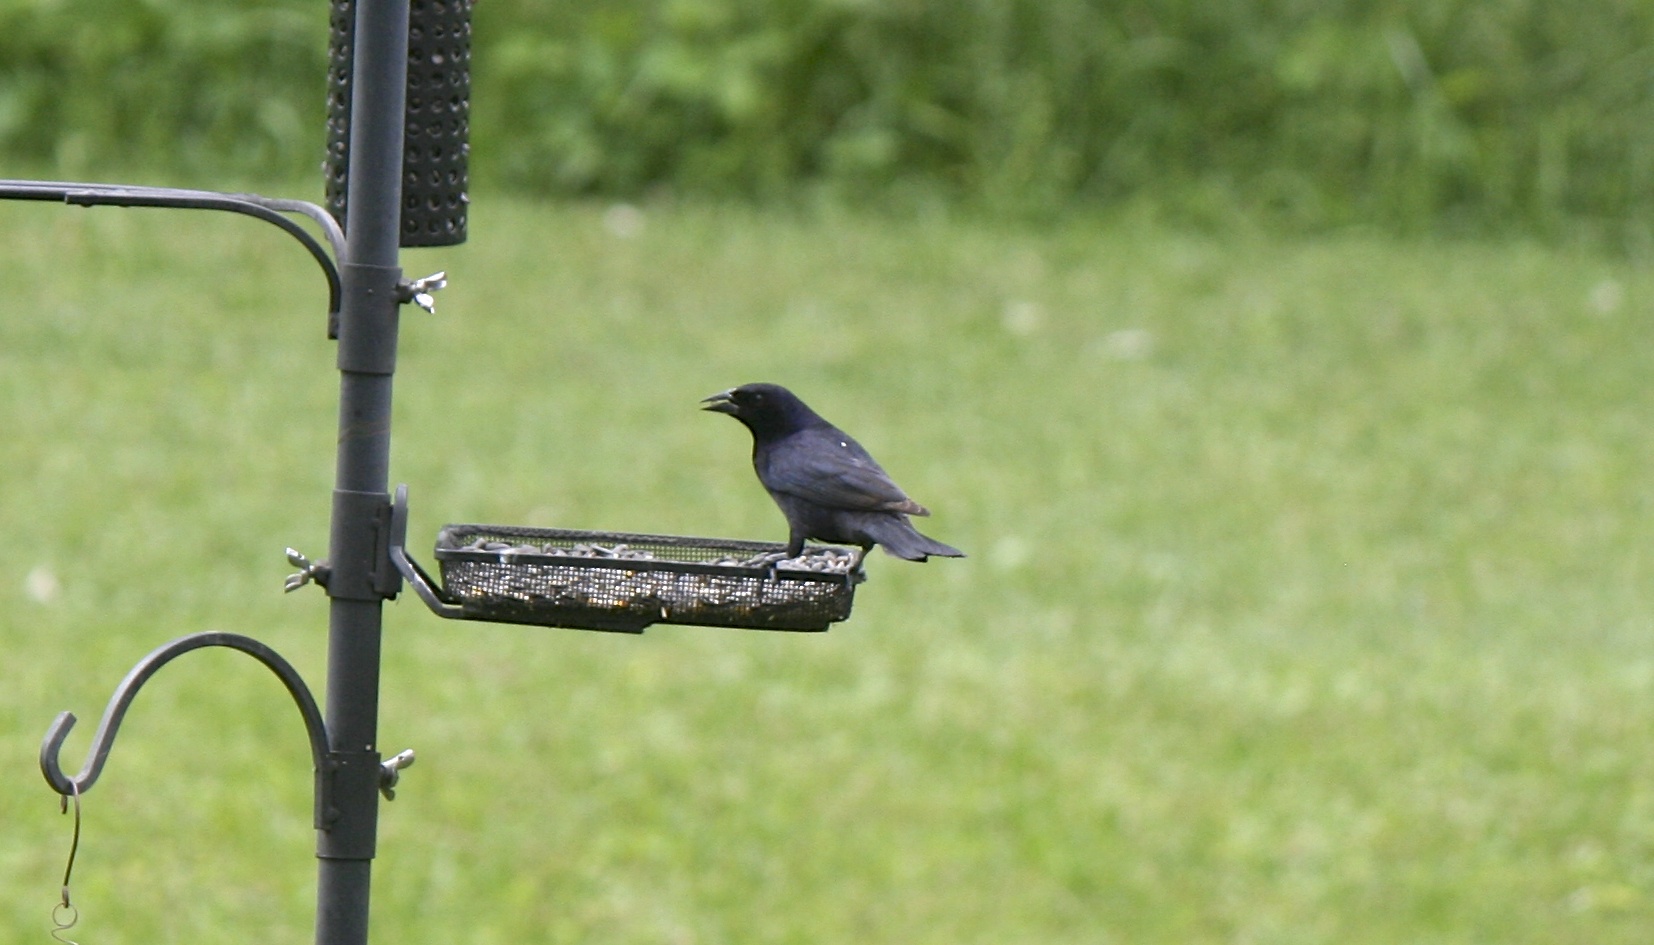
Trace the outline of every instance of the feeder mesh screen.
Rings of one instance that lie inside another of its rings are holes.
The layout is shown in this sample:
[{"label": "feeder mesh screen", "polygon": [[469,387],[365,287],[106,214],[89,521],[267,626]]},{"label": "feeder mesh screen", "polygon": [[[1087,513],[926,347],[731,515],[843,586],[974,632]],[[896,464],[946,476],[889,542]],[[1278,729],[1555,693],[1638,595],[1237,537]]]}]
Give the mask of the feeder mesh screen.
[{"label": "feeder mesh screen", "polygon": [[815,545],[798,558],[774,567],[752,563],[758,556],[780,552],[778,544],[680,537],[480,526],[451,525],[443,530],[436,549],[446,593],[476,619],[632,631],[657,622],[775,630],[820,630],[849,616],[855,585],[862,579],[856,552]]}]

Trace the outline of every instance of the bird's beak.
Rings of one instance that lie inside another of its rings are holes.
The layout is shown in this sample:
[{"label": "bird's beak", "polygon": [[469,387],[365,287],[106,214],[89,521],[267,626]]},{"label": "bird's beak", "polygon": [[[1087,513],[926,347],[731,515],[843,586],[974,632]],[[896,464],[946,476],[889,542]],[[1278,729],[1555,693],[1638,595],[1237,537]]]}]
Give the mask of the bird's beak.
[{"label": "bird's beak", "polygon": [[731,396],[732,392],[727,390],[703,399],[703,410],[724,413],[733,415],[737,412],[737,408]]}]

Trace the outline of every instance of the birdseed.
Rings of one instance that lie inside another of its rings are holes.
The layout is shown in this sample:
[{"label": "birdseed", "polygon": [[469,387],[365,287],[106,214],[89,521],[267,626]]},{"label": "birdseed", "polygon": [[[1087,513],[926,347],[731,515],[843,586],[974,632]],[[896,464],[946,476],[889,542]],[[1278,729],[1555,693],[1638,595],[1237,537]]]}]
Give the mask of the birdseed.
[{"label": "birdseed", "polygon": [[437,551],[447,592],[480,619],[636,631],[650,623],[664,622],[767,629],[819,630],[848,616],[855,583],[860,579],[854,550],[816,545],[789,559],[774,551],[729,552],[730,546],[758,549],[775,546],[706,540],[706,546],[696,546],[693,539],[656,539],[653,548],[626,541],[544,539],[547,530],[521,530],[524,534],[508,534],[506,528],[456,534],[452,527],[441,534]]}]

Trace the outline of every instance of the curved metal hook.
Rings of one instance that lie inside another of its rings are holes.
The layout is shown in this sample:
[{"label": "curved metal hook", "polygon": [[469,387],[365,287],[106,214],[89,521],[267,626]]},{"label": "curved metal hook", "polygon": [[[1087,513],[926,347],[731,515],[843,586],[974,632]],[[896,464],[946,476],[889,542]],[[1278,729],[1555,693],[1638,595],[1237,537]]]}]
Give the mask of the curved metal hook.
[{"label": "curved metal hook", "polygon": [[[106,205],[218,210],[248,215],[275,225],[295,238],[320,266],[329,285],[329,315],[336,316],[340,310],[342,290],[339,273],[334,259],[342,255],[344,236],[338,224],[326,210],[308,202],[266,197],[248,193],[233,194],[176,188],[49,181],[0,180],[0,199],[41,200],[60,200],[71,205],[87,206]],[[321,228],[333,254],[332,258],[309,233],[281,213],[299,213],[311,219]]]},{"label": "curved metal hook", "polygon": [[59,762],[60,749],[77,720],[72,711],[59,714],[47,731],[40,753],[40,769],[53,790],[64,796],[86,792],[97,781],[128,708],[144,683],[171,660],[192,650],[213,646],[230,648],[251,655],[273,672],[281,681],[297,705],[305,723],[316,772],[324,772],[328,745],[324,721],[311,692],[293,666],[265,644],[246,636],[226,632],[208,631],[179,638],[154,650],[133,667],[117,687],[106,708],[92,741],[85,764],[72,778],[64,774]]}]

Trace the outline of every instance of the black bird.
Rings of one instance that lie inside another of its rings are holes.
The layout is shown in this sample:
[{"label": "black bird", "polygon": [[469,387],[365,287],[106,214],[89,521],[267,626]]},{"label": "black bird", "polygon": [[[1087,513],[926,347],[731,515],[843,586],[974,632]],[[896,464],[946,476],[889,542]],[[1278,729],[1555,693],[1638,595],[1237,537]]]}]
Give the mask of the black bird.
[{"label": "black bird", "polygon": [[704,398],[705,410],[729,414],[744,424],[753,434],[753,463],[759,479],[782,510],[789,524],[788,558],[799,555],[807,538],[868,548],[877,543],[895,557],[922,562],[932,555],[964,558],[963,552],[918,533],[909,520],[910,515],[927,516],[931,513],[906,495],[859,443],[814,412],[788,389],[772,384],[754,382]]}]

